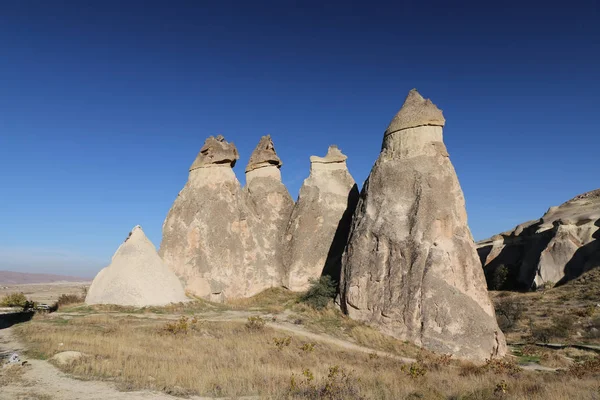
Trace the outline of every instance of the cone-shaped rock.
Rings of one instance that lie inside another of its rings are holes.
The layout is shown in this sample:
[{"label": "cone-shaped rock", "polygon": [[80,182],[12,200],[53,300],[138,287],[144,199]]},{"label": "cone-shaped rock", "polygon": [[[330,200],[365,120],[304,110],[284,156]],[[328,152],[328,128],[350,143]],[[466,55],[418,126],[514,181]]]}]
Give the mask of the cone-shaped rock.
[{"label": "cone-shaped rock", "polygon": [[208,138],[191,167],[186,185],[180,192],[168,214],[163,225],[163,236],[159,252],[164,261],[184,281],[186,290],[198,296],[220,302],[226,297],[244,297],[248,290],[248,280],[244,267],[245,249],[250,238],[247,220],[247,214],[240,185],[231,167],[239,157],[235,144],[226,142],[222,136]]},{"label": "cone-shaped rock", "polygon": [[284,285],[291,290],[300,291],[308,288],[310,279],[318,278],[323,274],[330,275],[334,280],[339,281],[341,258],[348,237],[352,216],[358,200],[358,190],[354,180],[347,169],[346,161],[347,157],[335,146],[330,146],[327,155],[323,157],[311,156],[310,176],[303,183],[285,235],[286,247],[284,259],[285,271]]},{"label": "cone-shaped rock", "polygon": [[343,310],[351,317],[379,327],[383,332],[440,353],[450,353],[459,358],[478,360],[506,354],[505,338],[497,325],[493,308],[489,299],[483,274],[468,225],[463,194],[442,138],[443,114],[431,101],[423,99],[416,90],[412,90],[385,133],[381,152],[364,186],[352,223],[352,227],[342,263],[341,301]]},{"label": "cone-shaped rock", "polygon": [[249,211],[249,223],[253,241],[247,240],[246,257],[246,272],[251,295],[273,286],[281,286],[284,271],[282,259],[283,249],[283,235],[291,214],[294,202],[287,189],[281,181],[280,167],[282,163],[276,153],[270,136],[263,136],[251,156],[246,169],[246,185],[243,189],[245,204]]},{"label": "cone-shaped rock", "polygon": [[101,270],[92,282],[85,300],[86,304],[110,304],[141,307],[146,306],[158,306],[187,301],[182,285],[177,277],[163,262],[157,253],[153,244],[149,241],[140,227],[136,226],[115,253],[109,266]]}]

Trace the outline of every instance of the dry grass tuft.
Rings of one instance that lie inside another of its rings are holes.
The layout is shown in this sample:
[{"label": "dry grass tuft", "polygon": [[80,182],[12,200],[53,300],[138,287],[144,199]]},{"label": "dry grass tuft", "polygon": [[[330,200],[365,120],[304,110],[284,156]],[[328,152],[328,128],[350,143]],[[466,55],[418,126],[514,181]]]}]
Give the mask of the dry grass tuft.
[{"label": "dry grass tuft", "polygon": [[0,365],[0,387],[11,385],[14,385],[21,382],[23,375],[25,372],[25,367],[19,364],[15,365],[5,365],[7,366]]}]

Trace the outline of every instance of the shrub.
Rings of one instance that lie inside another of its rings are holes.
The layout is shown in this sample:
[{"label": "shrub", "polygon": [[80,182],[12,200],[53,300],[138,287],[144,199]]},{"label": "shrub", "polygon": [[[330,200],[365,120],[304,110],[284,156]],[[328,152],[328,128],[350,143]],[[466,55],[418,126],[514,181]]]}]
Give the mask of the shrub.
[{"label": "shrub", "polygon": [[360,388],[356,385],[357,379],[353,377],[342,368],[336,365],[329,368],[329,372],[327,378],[320,382],[316,382],[314,375],[309,369],[303,370],[301,377],[292,376],[290,380],[289,397],[294,398],[310,399],[341,400],[361,400],[365,398],[360,394]]},{"label": "shrub", "polygon": [[509,274],[509,269],[504,265],[500,265],[492,272],[489,284],[489,288],[492,290],[501,290],[505,287]]},{"label": "shrub", "polygon": [[7,307],[20,307],[24,308],[28,305],[28,301],[26,297],[23,293],[12,293],[6,295],[0,302],[0,306]]},{"label": "shrub", "polygon": [[524,310],[524,307],[522,303],[512,298],[503,298],[495,304],[495,309],[498,323],[501,330],[506,331],[514,327],[517,321],[518,322],[522,315]]},{"label": "shrub", "polygon": [[261,331],[263,330],[266,324],[265,320],[259,316],[251,316],[250,318],[249,316],[245,325],[247,329],[254,332]]},{"label": "shrub", "polygon": [[325,308],[331,300],[335,298],[337,291],[337,283],[329,276],[323,276],[318,279],[312,279],[310,282],[310,287],[307,292],[302,295],[300,300],[305,303],[318,310]]},{"label": "shrub", "polygon": [[460,376],[481,375],[486,373],[491,372],[497,375],[516,375],[523,370],[518,365],[513,362],[496,359],[488,359],[484,365],[479,366],[471,364],[467,364],[463,365],[460,372]]},{"label": "shrub", "polygon": [[574,318],[570,315],[559,315],[552,318],[553,323],[551,329],[551,334],[556,337],[565,338],[569,337],[572,331],[574,322]]},{"label": "shrub", "polygon": [[277,348],[277,349],[281,351],[284,347],[288,347],[291,343],[291,336],[286,336],[288,337],[277,338],[273,338],[273,342]]},{"label": "shrub", "polygon": [[75,294],[61,294],[58,299],[56,303],[56,304],[59,308],[66,305],[82,303],[85,301],[85,297]]},{"label": "shrub", "polygon": [[315,343],[309,342],[308,343],[304,343],[300,348],[303,352],[309,352],[309,353],[313,351],[315,346]]},{"label": "shrub", "polygon": [[582,363],[576,363],[571,365],[567,372],[568,374],[577,378],[581,379],[587,375],[600,375],[600,356],[596,356],[594,359],[587,360]]},{"label": "shrub", "polygon": [[425,376],[427,372],[427,367],[420,363],[421,362],[417,362],[409,365],[402,365],[401,370],[414,379],[423,376]]},{"label": "shrub", "polygon": [[188,334],[190,330],[194,330],[198,328],[200,321],[196,317],[190,318],[183,316],[179,320],[171,322],[167,322],[162,328],[162,333],[169,334],[177,335],[184,334]]},{"label": "shrub", "polygon": [[579,317],[585,318],[587,317],[588,318],[593,316],[596,310],[596,306],[592,305],[588,305],[587,307],[579,309],[574,310],[574,314],[578,316]]}]

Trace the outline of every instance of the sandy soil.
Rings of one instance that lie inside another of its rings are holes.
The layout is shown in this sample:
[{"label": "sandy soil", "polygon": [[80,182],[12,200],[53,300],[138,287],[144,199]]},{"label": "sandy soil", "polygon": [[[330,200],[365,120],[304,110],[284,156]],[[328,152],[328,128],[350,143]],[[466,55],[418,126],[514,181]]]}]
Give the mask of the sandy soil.
[{"label": "sandy soil", "polygon": [[56,301],[61,294],[82,294],[82,291],[90,286],[91,282],[81,281],[83,282],[61,282],[51,283],[29,284],[0,284],[0,298],[4,297],[7,294],[17,292],[23,292],[30,300],[41,303],[50,304]]}]

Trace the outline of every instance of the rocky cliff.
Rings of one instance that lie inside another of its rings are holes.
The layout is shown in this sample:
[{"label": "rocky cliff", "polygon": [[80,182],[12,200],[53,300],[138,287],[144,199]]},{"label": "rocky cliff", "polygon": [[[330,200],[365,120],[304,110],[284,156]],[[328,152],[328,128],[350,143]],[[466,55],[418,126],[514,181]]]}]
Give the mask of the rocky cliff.
[{"label": "rocky cliff", "polygon": [[530,290],[543,286],[566,282],[600,265],[600,194],[600,189],[577,196],[557,207],[552,207],[538,220],[529,221],[519,225],[512,230],[496,235],[489,239],[478,242],[478,251],[488,282],[488,287],[500,290]]}]

